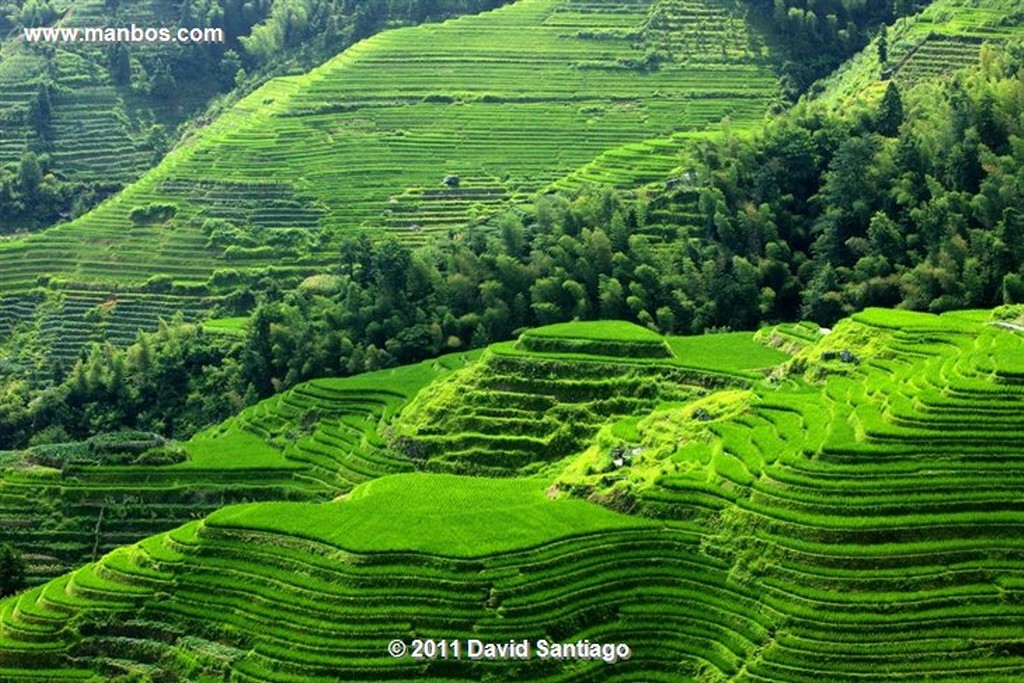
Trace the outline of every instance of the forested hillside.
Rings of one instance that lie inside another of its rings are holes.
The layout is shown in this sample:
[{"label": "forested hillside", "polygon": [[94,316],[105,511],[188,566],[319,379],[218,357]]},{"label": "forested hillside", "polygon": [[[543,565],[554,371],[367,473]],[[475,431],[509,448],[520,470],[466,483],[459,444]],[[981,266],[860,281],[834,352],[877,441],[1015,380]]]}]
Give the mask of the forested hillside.
[{"label": "forested hillside", "polygon": [[[7,331],[4,396],[5,444],[19,445],[48,428],[80,439],[116,423],[182,436],[257,399],[307,378],[371,370],[508,338],[520,327],[579,318],[627,318],[667,333],[692,333],[804,317],[825,324],[868,305],[885,305],[937,311],[1020,301],[1024,289],[1016,212],[1021,110],[1015,25],[996,2],[967,11],[943,0],[889,32],[893,57],[881,60],[879,38],[823,91],[760,126],[737,103],[767,104],[764,94],[692,90],[683,74],[768,73],[752,42],[694,61],[681,55],[708,42],[708,21],[690,22],[682,5],[659,5],[647,14],[528,3],[457,21],[382,34],[304,78],[274,81],[217,120],[194,145],[179,150],[129,192],[66,227],[0,247],[7,290],[1,323]],[[417,50],[433,61],[445,59],[440,44],[470,64],[490,34],[534,22],[537,56],[558,45],[603,56],[604,63],[547,58],[549,95],[534,102],[524,95],[530,82],[500,79],[517,62],[481,63],[456,77],[401,56]],[[179,310],[191,321],[205,314],[246,317],[235,337],[183,331],[180,344],[155,340],[164,370],[193,378],[166,394],[159,413],[136,410],[153,370],[128,346],[143,329]],[[913,35],[934,36],[939,30],[972,46],[981,34],[994,41],[978,49],[978,65],[945,79],[969,62],[959,52],[944,65],[907,77],[912,59],[888,68]],[[553,113],[588,110],[580,144],[570,119],[515,148],[489,130],[495,125],[551,125]],[[275,170],[249,200],[239,196],[254,157]],[[356,89],[372,87],[355,74],[388,73],[378,101],[353,100]],[[709,130],[643,140],[654,125],[679,126],[702,120]],[[673,57],[648,68],[603,50],[639,55],[644,45]],[[463,162],[510,173],[483,189]],[[437,160],[434,151],[451,148],[445,128],[458,129],[460,160]],[[191,371],[202,358],[232,359],[215,373]],[[598,90],[616,83],[634,90],[630,104]],[[607,33],[567,32],[566,25],[598,21]],[[615,37],[615,27],[640,26],[639,44]],[[671,81],[677,88],[648,98],[642,88]],[[93,408],[70,416],[63,406],[68,399]],[[391,182],[422,184],[387,198]],[[721,32],[744,25],[722,14]],[[362,187],[364,194],[332,190],[340,183]],[[333,164],[336,154],[375,149]],[[403,87],[413,88],[402,106],[393,101]],[[592,160],[561,178],[557,174],[586,158]],[[271,140],[274,155],[251,156]],[[202,180],[208,161],[218,180]],[[116,344],[88,351],[91,340]],[[308,134],[323,144],[305,149]],[[559,154],[536,153],[546,143]],[[477,91],[458,89],[459,77]],[[205,391],[217,383],[229,392]]]},{"label": "forested hillside", "polygon": [[[1023,12],[1008,0],[875,1],[729,0],[85,0],[0,3],[0,310],[0,681],[324,683],[337,680],[732,681],[768,682],[1011,681],[1024,677],[1024,557],[1020,552],[1024,361],[1024,69]],[[131,23],[227,28],[227,43],[203,46],[26,44],[21,29]]]}]

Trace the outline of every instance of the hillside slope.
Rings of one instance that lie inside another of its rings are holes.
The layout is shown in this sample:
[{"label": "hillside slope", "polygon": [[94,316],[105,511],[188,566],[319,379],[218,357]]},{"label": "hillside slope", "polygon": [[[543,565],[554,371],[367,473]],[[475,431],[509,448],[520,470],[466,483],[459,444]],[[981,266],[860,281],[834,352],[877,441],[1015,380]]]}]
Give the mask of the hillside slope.
[{"label": "hillside slope", "polygon": [[[729,388],[693,400],[640,409],[625,419],[610,418],[585,451],[567,453],[536,478],[487,480],[423,473],[388,476],[355,489],[346,500],[325,504],[269,503],[235,507],[113,553],[67,576],[0,603],[0,673],[12,680],[59,680],[120,673],[204,680],[316,681],[340,678],[476,680],[489,675],[524,680],[702,680],[770,681],[1013,680],[1024,674],[1020,502],[1024,336],[982,311],[937,315],[870,309],[821,335],[804,326],[785,326],[760,335],[797,351],[784,370],[741,390]],[[534,657],[521,661],[393,658],[386,653],[389,641],[419,638],[625,643],[633,650],[629,660],[568,662]],[[622,333],[596,339],[593,325],[572,336],[565,327],[543,337],[569,340],[569,346],[624,343]],[[639,516],[616,514],[565,495],[632,503]]]},{"label": "hillside slope", "polygon": [[[168,46],[141,45],[133,46],[137,82],[133,91],[129,82],[117,84],[110,72],[110,46],[80,43],[26,44],[19,28],[0,41],[0,82],[3,92],[0,105],[0,165],[17,164],[26,149],[49,153],[48,167],[60,177],[86,182],[125,183],[134,180],[157,161],[164,150],[155,148],[151,126],[162,125],[164,135],[173,134],[175,127],[219,89],[215,74],[195,80],[172,94],[151,97],[141,71],[140,58],[150,67],[158,52],[168,52]],[[144,0],[123,0],[115,10],[112,3],[90,0],[65,6],[55,3],[53,27],[111,27],[128,16],[140,26],[176,26],[181,17],[171,4]],[[45,83],[49,101],[45,111],[39,112],[37,99]]]},{"label": "hillside slope", "polygon": [[378,431],[421,387],[468,362],[474,354],[454,354],[434,361],[347,378],[318,380],[302,384],[246,409],[240,414],[176,446],[152,435],[128,434],[96,437],[88,442],[40,446],[4,459],[0,468],[0,521],[3,541],[13,543],[26,556],[29,582],[38,583],[95,559],[114,548],[207,514],[228,503],[258,500],[327,500],[350,490],[355,485],[380,476],[413,469],[413,462],[387,449]]},{"label": "hillside slope", "polygon": [[722,387],[748,387],[764,375],[758,370],[785,361],[786,355],[755,343],[752,333],[735,333],[693,338],[665,338],[637,325],[615,321],[558,324],[527,331],[518,341],[491,345],[480,361],[428,386],[405,408],[394,425],[396,447],[430,470],[505,476],[535,470],[547,463],[583,448],[610,419],[648,413],[666,402],[687,402]]},{"label": "hillside slope", "polygon": [[[39,230],[80,215],[154,166],[169,149],[233,100],[275,74],[304,72],[357,41],[389,26],[415,24],[495,7],[504,0],[437,0],[429,5],[384,5],[358,0],[342,3],[308,0],[300,11],[285,1],[241,2],[230,0],[167,2],[163,0],[44,0],[28,2],[18,0],[0,5],[0,217],[0,234]],[[113,30],[133,28],[136,34],[86,41],[83,29]],[[26,154],[42,171],[37,188],[23,182]],[[153,38],[161,30],[167,37]],[[179,37],[179,29],[191,32]]]},{"label": "hillside slope", "polygon": [[917,15],[899,19],[886,31],[885,63],[881,61],[877,39],[865,50],[820,84],[818,98],[839,111],[861,102],[881,98],[889,79],[904,89],[920,84],[934,83],[950,76],[956,71],[979,63],[983,45],[1000,46],[1024,35],[1024,17],[1018,3],[1007,0],[980,0],[976,2],[961,0],[935,0]]},{"label": "hillside slope", "polygon": [[[358,228],[387,229],[414,243],[466,223],[539,190],[612,146],[678,131],[704,128],[728,115],[739,125],[758,121],[777,91],[765,54],[739,14],[716,1],[657,0],[623,4],[609,0],[524,0],[482,15],[380,34],[355,46],[306,76],[276,79],[254,93],[125,192],[83,218],[39,236],[0,245],[0,294],[31,288],[42,272],[71,283],[140,284],[156,272],[181,281],[201,282],[225,264],[245,268],[273,263],[303,270],[316,263],[295,259],[286,242],[323,241]],[[223,227],[210,247],[202,225],[211,218],[228,222],[236,234]],[[169,207],[150,214],[140,213],[152,203]],[[286,228],[300,229],[302,235],[281,236]]]}]

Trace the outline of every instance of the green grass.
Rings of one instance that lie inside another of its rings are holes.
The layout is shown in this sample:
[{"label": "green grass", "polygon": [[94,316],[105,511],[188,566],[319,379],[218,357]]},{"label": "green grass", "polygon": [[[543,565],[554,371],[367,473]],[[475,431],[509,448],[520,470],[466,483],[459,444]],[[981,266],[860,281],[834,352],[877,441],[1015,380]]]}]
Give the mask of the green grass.
[{"label": "green grass", "polygon": [[179,312],[186,322],[198,321],[206,316],[209,309],[223,302],[222,296],[186,296],[145,292],[117,292],[111,293],[55,287],[47,290],[40,289],[26,295],[0,300],[0,353],[26,368],[24,373],[34,375],[39,381],[49,381],[55,365],[70,368],[95,341],[105,340],[123,348],[135,342],[140,330],[151,331],[156,329],[161,321],[172,321]]},{"label": "green grass", "polygon": [[576,322],[557,324],[524,331],[515,347],[532,354],[564,354],[618,357],[627,359],[644,358],[668,358],[671,353],[663,338],[655,332],[631,323],[620,321],[599,321],[595,322]]},{"label": "green grass", "polygon": [[[160,676],[181,665],[209,679],[249,678],[287,682],[367,678],[376,680],[476,678],[481,674],[503,677],[508,668],[501,662],[450,661],[443,673],[406,658],[391,658],[384,649],[393,638],[478,638],[492,642],[523,639],[617,641],[629,636],[635,656],[619,665],[648,681],[659,671],[694,671],[712,661],[715,669],[735,673],[743,657],[764,639],[771,619],[759,613],[751,597],[726,585],[721,566],[700,561],[694,536],[685,526],[643,523],[609,529],[608,521],[622,516],[601,510],[602,522],[574,510],[568,515],[590,531],[533,547],[463,559],[412,552],[357,554],[312,540],[251,527],[194,523],[102,560],[49,587],[48,600],[65,610],[52,618],[50,642],[27,651],[25,659],[59,661],[66,642],[57,629],[74,618],[89,626],[94,651],[122,653],[122,665],[139,667],[135,652],[160,660],[151,673]],[[518,680],[608,673],[604,662],[532,662],[517,665]],[[147,614],[144,619],[103,611],[113,604],[103,600],[117,584]],[[144,567],[155,562],[172,584],[150,584]],[[5,611],[2,616],[4,628],[20,630],[25,612]],[[688,608],[710,616],[686,625],[675,615]],[[465,502],[489,506],[496,498],[492,487]],[[204,623],[202,634],[163,638],[199,622]],[[12,669],[29,680],[39,680],[49,672],[36,670]],[[7,662],[18,662],[7,641],[0,641]],[[704,642],[723,642],[722,648],[701,654]],[[99,573],[109,576],[97,590],[88,587]],[[19,602],[33,609],[40,596],[31,594]],[[251,633],[248,645],[239,648],[239,633]],[[684,640],[665,638],[665,631],[678,631]],[[532,533],[523,538],[529,542],[550,535]],[[110,671],[110,657],[96,662]],[[545,520],[526,516],[526,525]]]},{"label": "green grass", "polygon": [[[0,243],[0,299],[18,305],[17,318],[43,328],[31,345],[53,350],[45,361],[70,365],[93,339],[124,345],[172,314],[141,304],[142,311],[114,310],[106,320],[86,321],[77,302],[47,310],[31,305],[33,288],[45,277],[53,300],[65,289],[95,307],[110,293],[147,299],[146,282],[155,276],[169,280],[188,319],[201,319],[215,272],[266,270],[285,287],[304,282],[312,286],[334,259],[339,238],[364,231],[393,234],[413,246],[444,238],[557,187],[636,187],[666,178],[696,140],[717,135],[724,117],[739,135],[758,126],[779,92],[767,48],[739,5],[720,0],[522,0],[483,15],[385,32],[360,43],[308,74],[273,79],[177,146],[156,168],[89,214],[39,234]],[[129,179],[138,175],[143,125],[162,116],[130,105],[128,95],[106,84],[105,53],[94,47],[83,61],[59,50],[66,77],[98,80],[70,109],[57,99],[63,127],[54,151],[79,173]],[[219,218],[264,236],[291,230],[314,249],[208,245],[204,221]],[[129,218],[134,209],[157,203],[175,206],[175,218],[162,224],[136,225]],[[0,161],[20,155],[24,131],[0,131]],[[43,70],[46,61],[25,55],[3,62],[0,73]],[[91,0],[63,20],[78,23],[103,16],[103,3]],[[658,248],[673,244],[674,221],[649,235]],[[149,0],[131,0],[121,11],[161,15]],[[9,95],[14,108],[35,89],[30,78]],[[213,334],[239,335],[234,324],[215,322],[204,327]],[[657,50],[663,56],[656,69],[638,65]],[[460,177],[458,188],[441,183],[450,173]]]},{"label": "green grass", "polygon": [[587,321],[555,324],[531,329],[523,334],[527,337],[556,338],[564,338],[588,340],[595,340],[644,344],[661,344],[665,340],[658,334],[648,329],[635,324],[623,321]]},{"label": "green grass", "polygon": [[754,333],[744,332],[734,332],[708,335],[685,337],[669,337],[668,342],[675,356],[675,361],[681,365],[715,371],[743,374],[752,371],[777,365],[787,360],[789,356],[781,351],[763,345],[755,341]]},{"label": "green grass", "polygon": [[221,334],[236,337],[244,337],[245,335],[248,322],[248,317],[234,317],[230,318],[211,319],[203,322],[202,327],[205,332],[213,334]]},{"label": "green grass", "polygon": [[189,440],[185,446],[189,457],[188,461],[176,466],[184,469],[251,469],[302,468],[299,464],[286,460],[281,450],[274,447],[258,436],[250,432],[235,427],[219,432],[215,435],[202,433]]},{"label": "green grass", "polygon": [[649,526],[651,522],[611,512],[605,508],[576,499],[549,499],[544,480],[516,479],[485,479],[437,474],[414,473],[389,476],[360,486],[351,492],[347,500],[326,504],[284,503],[257,504],[227,508],[212,515],[206,523],[215,527],[238,527],[307,538],[359,553],[412,551],[451,557],[476,557],[537,546],[563,538],[606,530]]}]

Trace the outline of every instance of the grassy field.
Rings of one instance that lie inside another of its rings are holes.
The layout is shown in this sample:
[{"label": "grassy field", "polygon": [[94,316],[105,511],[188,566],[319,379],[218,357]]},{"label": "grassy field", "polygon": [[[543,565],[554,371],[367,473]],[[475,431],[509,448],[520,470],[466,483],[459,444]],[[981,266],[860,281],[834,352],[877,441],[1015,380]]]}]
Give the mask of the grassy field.
[{"label": "grassy field", "polygon": [[550,325],[526,331],[514,347],[529,354],[572,354],[628,358],[669,358],[672,353],[663,337],[652,331],[635,324],[619,321],[596,321],[592,322],[575,322]]},{"label": "grassy field", "polygon": [[662,337],[655,332],[641,326],[621,321],[585,321],[554,324],[529,330],[524,334],[524,338],[541,338],[606,341],[661,345],[665,342]]},{"label": "grassy field", "polygon": [[203,322],[202,327],[204,331],[213,334],[220,334],[228,336],[241,337],[245,336],[248,321],[248,317],[233,317],[231,318],[225,318],[211,319]]},{"label": "grassy field", "polygon": [[684,366],[729,373],[741,374],[777,365],[789,358],[783,352],[763,345],[755,341],[753,333],[746,332],[735,332],[710,335],[683,337],[670,337],[668,341],[677,363]]},{"label": "grassy field", "polygon": [[[88,676],[88,661],[59,665],[75,643],[54,633],[71,612],[89,620],[106,615],[124,626],[95,631],[92,642],[101,649],[119,647],[123,657],[107,659],[108,673],[144,669],[129,658],[132,650],[145,649],[162,660],[188,662],[207,679],[322,681],[365,677],[374,680],[465,680],[508,675],[508,663],[480,661],[428,661],[389,657],[385,646],[394,638],[476,639],[497,642],[526,638],[573,642],[578,636],[603,643],[629,640],[637,655],[612,666],[600,660],[573,662],[535,660],[516,663],[516,678],[529,680],[579,676],[606,677],[611,673],[651,680],[678,679],[681,673],[698,674],[710,660],[727,669],[765,635],[770,619],[758,613],[752,598],[724,585],[724,576],[698,562],[696,538],[683,527],[661,528],[636,523],[577,500],[578,508],[564,506],[559,523],[588,531],[526,551],[492,552],[471,559],[418,553],[350,553],[334,546],[248,526],[244,517],[219,525],[195,523],[109,555],[57,583],[25,593],[0,614],[5,676],[55,680]],[[710,616],[728,604],[726,619],[697,619],[681,638],[667,641],[662,634],[681,625],[671,614],[691,609]],[[532,541],[551,537],[530,527],[539,518],[510,517],[501,524],[513,537]],[[39,645],[16,649],[11,634],[32,618]],[[467,495],[466,502],[487,511],[493,505],[493,485],[483,496]],[[708,656],[700,654],[701,645],[719,638],[730,646]],[[164,637],[203,622],[203,634]],[[30,671],[17,667],[18,661],[35,661],[46,667]],[[421,541],[392,532],[392,537],[420,547]],[[158,675],[167,669],[157,663],[147,670]],[[244,647],[234,634],[252,634]],[[144,619],[131,618],[133,611],[147,614]]]},{"label": "grassy field", "polygon": [[308,538],[357,553],[412,551],[450,557],[476,557],[538,546],[564,538],[606,530],[650,526],[651,522],[617,514],[600,507],[570,498],[548,499],[545,481],[529,479],[486,479],[439,474],[412,473],[389,476],[360,485],[343,501],[324,505],[312,503],[267,503],[228,508],[211,515],[205,523],[214,527],[238,527]]}]

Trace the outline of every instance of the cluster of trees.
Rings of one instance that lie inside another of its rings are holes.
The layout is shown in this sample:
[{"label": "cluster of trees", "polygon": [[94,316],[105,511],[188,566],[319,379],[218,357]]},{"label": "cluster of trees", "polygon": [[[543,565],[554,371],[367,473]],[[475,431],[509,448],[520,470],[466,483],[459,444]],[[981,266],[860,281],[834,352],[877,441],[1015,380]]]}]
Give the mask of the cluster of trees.
[{"label": "cluster of trees", "polygon": [[73,181],[62,178],[50,170],[51,161],[48,154],[38,154],[33,151],[25,151],[18,163],[0,165],[0,234],[50,225],[63,218],[73,217],[83,213],[96,203],[120,189],[120,184],[115,182]]},{"label": "cluster of trees", "polygon": [[262,397],[313,376],[347,374],[415,361],[443,352],[478,346],[509,338],[522,328],[580,318],[629,319],[666,333],[693,333],[718,328],[751,328],[786,305],[770,284],[795,307],[800,283],[760,261],[716,249],[696,238],[664,243],[646,233],[658,227],[648,224],[648,200],[625,200],[609,191],[569,200],[556,196],[540,199],[532,215],[505,214],[491,228],[475,227],[456,239],[413,251],[394,240],[372,242],[364,238],[344,243],[338,268],[315,286],[301,287],[256,307],[240,363],[246,385]]},{"label": "cluster of trees", "polygon": [[448,17],[488,10],[504,4],[509,0],[275,0],[265,21],[257,25],[241,41],[247,57],[258,62],[266,63],[285,50],[301,47],[304,54],[322,59],[337,52],[339,40],[354,42],[374,34],[390,23],[418,23],[441,20]]},{"label": "cluster of trees", "polygon": [[895,18],[915,13],[927,3],[920,0],[760,0],[754,0],[753,6],[765,20],[776,39],[774,49],[785,57],[781,68],[785,93],[794,99],[802,93],[816,80],[830,73],[844,61],[865,46],[878,30]]},{"label": "cluster of trees", "polygon": [[[774,311],[784,317],[807,317],[825,323],[854,310],[875,305],[938,311],[966,307],[985,307],[1021,301],[1024,255],[1024,148],[1020,144],[1024,99],[1019,71],[1024,67],[1024,49],[1019,44],[1001,53],[985,48],[979,69],[902,93],[893,82],[876,106],[843,117],[803,103],[752,141],[729,140],[705,147],[700,201],[706,220],[706,237],[722,249],[752,261],[773,260],[804,289],[799,307]],[[781,261],[771,254],[788,253]]]},{"label": "cluster of trees", "polygon": [[98,345],[52,388],[38,388],[10,381],[0,399],[0,448],[24,447],[35,436],[38,443],[82,438],[98,432],[133,427],[180,438],[236,412],[243,406],[311,377],[352,374],[411,362],[512,337],[520,328],[579,318],[626,318],[666,332],[697,332],[716,327],[750,328],[762,317],[759,268],[739,255],[705,258],[697,239],[657,248],[647,231],[647,200],[626,201],[610,192],[569,199],[556,196],[540,199],[532,215],[505,214],[492,226],[474,226],[452,240],[413,250],[394,239],[372,241],[365,236],[343,242],[335,268],[292,289],[281,290],[256,282],[244,285],[258,301],[243,339],[207,335],[198,326],[171,322],[126,350]]},{"label": "cluster of trees", "polygon": [[50,0],[8,0],[0,4],[0,39],[8,33],[16,29],[24,27],[33,27],[47,25],[53,22],[58,16],[57,12]]},{"label": "cluster of trees", "polygon": [[26,586],[26,564],[20,552],[9,543],[2,543],[0,547],[0,598],[19,592]]},{"label": "cluster of trees", "polygon": [[232,337],[204,334],[200,326],[186,324],[178,317],[151,333],[140,333],[137,342],[126,350],[108,345],[94,345],[90,353],[78,361],[66,377],[58,377],[55,386],[39,390],[22,381],[6,381],[0,396],[0,448],[6,448],[83,439],[97,433],[136,429],[177,437],[186,437],[210,423],[223,419],[256,400],[255,394],[246,395],[238,362],[241,352],[240,341]]}]

